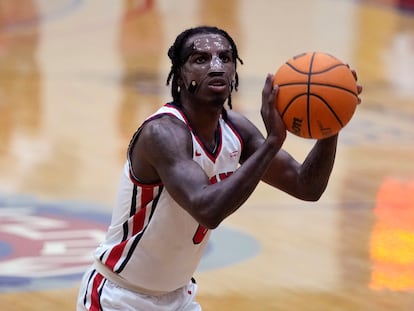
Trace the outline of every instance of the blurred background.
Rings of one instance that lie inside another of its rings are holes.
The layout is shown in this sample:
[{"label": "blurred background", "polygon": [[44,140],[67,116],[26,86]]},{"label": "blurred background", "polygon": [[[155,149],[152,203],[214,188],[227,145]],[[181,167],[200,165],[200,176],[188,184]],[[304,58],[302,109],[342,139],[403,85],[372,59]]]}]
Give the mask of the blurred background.
[{"label": "blurred background", "polygon": [[[261,92],[267,72],[274,73],[288,58],[305,51],[319,51],[331,53],[357,70],[359,81],[363,86],[362,102],[351,121],[340,134],[337,158],[328,188],[319,203],[304,203],[261,183],[243,208],[226,220],[214,236],[205,261],[196,275],[199,285],[199,300],[206,310],[414,310],[414,0],[292,0],[288,1],[268,0],[127,0],[109,1],[85,0],[0,0],[0,305],[3,310],[74,310],[80,276],[91,260],[90,254],[105,232],[130,138],[142,121],[159,107],[171,99],[166,81],[170,68],[167,50],[180,32],[190,27],[207,24],[225,29],[235,40],[244,65],[238,67],[240,82],[239,91],[233,95],[233,108],[245,115],[263,130],[260,114]],[[299,160],[303,159],[315,141],[289,135],[284,148]]]}]

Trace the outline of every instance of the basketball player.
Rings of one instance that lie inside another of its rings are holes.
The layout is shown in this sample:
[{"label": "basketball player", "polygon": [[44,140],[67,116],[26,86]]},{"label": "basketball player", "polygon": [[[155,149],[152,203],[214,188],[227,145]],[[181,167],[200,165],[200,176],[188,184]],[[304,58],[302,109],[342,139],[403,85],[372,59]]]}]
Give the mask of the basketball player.
[{"label": "basketball player", "polygon": [[[299,199],[314,201],[319,199],[326,187],[334,163],[337,141],[337,136],[317,141],[303,163],[299,163],[281,148],[286,137],[286,129],[274,106],[277,88],[272,85],[273,75],[267,76],[262,93],[261,115],[266,129],[266,138],[249,120],[231,109],[231,93],[238,88],[237,62],[242,63],[233,39],[223,30],[213,27],[197,27],[185,31],[178,36],[167,53],[173,64],[166,84],[172,83],[172,101],[166,104],[146,120],[132,137],[127,153],[127,159],[120,184],[118,199],[112,216],[112,220],[105,240],[95,251],[95,264],[85,273],[79,293],[78,310],[196,311],[202,309],[195,299],[197,285],[192,277],[200,261],[212,230],[241,206],[252,193],[261,180]],[[227,101],[230,109],[224,108]]]}]

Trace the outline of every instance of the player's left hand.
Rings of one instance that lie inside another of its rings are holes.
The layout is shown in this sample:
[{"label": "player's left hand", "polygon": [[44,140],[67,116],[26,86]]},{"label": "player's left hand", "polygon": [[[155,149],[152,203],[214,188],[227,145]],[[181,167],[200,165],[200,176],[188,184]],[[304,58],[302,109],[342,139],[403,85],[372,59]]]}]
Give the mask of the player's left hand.
[{"label": "player's left hand", "polygon": [[[355,69],[352,68],[347,64],[348,67],[351,71],[355,79],[355,81],[358,81],[358,77]],[[363,88],[361,84],[357,83],[357,90],[359,96],[362,92]],[[358,95],[358,104],[362,103],[361,102],[361,99]]]}]

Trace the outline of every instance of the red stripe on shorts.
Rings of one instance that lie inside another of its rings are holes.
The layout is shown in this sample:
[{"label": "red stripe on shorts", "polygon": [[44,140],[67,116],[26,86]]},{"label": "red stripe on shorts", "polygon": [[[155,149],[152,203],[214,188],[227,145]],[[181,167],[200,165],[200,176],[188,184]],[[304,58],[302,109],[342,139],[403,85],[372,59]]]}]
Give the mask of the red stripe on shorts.
[{"label": "red stripe on shorts", "polygon": [[94,279],[92,287],[91,298],[91,305],[89,310],[92,311],[100,311],[100,303],[99,290],[104,279],[104,277],[100,274],[98,272]]}]

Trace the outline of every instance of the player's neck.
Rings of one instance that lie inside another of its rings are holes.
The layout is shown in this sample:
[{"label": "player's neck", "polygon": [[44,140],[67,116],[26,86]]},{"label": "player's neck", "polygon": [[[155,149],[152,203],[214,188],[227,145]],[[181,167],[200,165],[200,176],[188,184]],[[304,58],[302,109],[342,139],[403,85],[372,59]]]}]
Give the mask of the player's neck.
[{"label": "player's neck", "polygon": [[187,118],[189,123],[193,130],[203,141],[207,146],[215,144],[216,137],[216,133],[218,122],[222,112],[222,106],[203,105],[199,105],[190,103],[182,103],[182,107],[183,111]]}]

